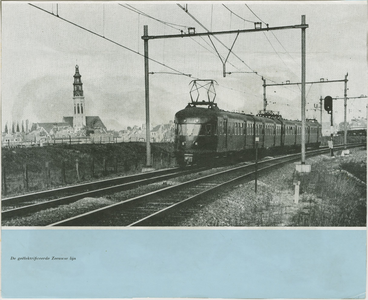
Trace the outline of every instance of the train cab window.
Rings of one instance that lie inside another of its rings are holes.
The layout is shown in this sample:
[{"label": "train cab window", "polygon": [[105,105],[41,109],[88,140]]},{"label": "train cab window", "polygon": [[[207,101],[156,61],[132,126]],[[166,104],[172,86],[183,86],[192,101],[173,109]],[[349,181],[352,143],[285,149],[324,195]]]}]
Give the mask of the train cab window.
[{"label": "train cab window", "polygon": [[191,136],[195,136],[199,134],[201,128],[201,124],[178,124],[178,135]]}]

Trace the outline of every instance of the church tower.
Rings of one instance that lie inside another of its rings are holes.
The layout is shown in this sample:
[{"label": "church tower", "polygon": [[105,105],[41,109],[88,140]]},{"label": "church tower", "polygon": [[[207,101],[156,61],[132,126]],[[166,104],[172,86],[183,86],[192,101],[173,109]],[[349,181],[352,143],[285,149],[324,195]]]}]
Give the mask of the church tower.
[{"label": "church tower", "polygon": [[78,65],[76,65],[75,70],[73,88],[73,100],[74,104],[73,125],[75,131],[83,129],[86,125],[85,103],[85,100],[83,94],[83,85],[81,81],[81,76],[79,73],[79,69]]}]

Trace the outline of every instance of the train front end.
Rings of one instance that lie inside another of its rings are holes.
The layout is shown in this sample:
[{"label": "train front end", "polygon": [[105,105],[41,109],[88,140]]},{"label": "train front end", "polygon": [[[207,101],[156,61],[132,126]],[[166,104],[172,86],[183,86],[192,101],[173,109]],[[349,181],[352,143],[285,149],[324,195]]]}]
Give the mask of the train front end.
[{"label": "train front end", "polygon": [[194,107],[188,106],[188,107],[176,113],[175,118],[175,155],[179,166],[185,166],[197,164],[206,164],[208,161],[213,159],[216,154],[217,146],[217,116],[219,109],[216,107],[205,108],[201,107]]}]

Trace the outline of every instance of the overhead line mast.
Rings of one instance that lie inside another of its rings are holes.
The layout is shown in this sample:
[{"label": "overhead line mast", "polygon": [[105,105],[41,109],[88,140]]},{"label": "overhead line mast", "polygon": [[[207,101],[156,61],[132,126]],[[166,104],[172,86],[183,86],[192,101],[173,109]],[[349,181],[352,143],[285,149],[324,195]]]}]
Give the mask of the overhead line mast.
[{"label": "overhead line mast", "polygon": [[[338,80],[324,80],[322,77],[320,81],[314,81],[306,82],[303,84],[320,84],[331,83],[344,82],[344,98],[341,98],[345,100],[344,103],[344,128],[345,126],[344,135],[344,147],[346,150],[347,138],[347,123],[346,119],[347,113],[347,104],[346,100],[348,99],[347,96],[347,90],[348,90],[347,86],[348,78],[347,80],[348,74],[347,72],[344,79]],[[269,86],[275,86],[294,85],[298,85],[302,84],[302,83],[285,81],[287,82],[285,83],[271,84],[266,84],[266,80],[264,78],[263,80],[264,84],[263,82],[264,94],[263,92],[264,100],[263,98],[264,106],[264,111],[266,111],[267,104],[266,91],[266,87]],[[338,98],[332,98],[335,99],[340,99]],[[322,104],[322,100],[320,100],[321,102]]]},{"label": "overhead line mast", "polygon": [[[302,43],[301,47],[302,57],[302,92],[301,96],[302,102],[301,112],[302,116],[302,158],[301,165],[305,164],[305,72],[305,54],[306,50],[305,43],[305,31],[309,26],[305,22],[305,15],[301,15],[302,23],[297,25],[270,27],[262,28],[261,24],[255,23],[255,29],[244,29],[238,30],[218,31],[212,32],[208,31],[203,33],[196,33],[194,28],[188,28],[188,33],[164,35],[158,35],[152,36],[148,35],[148,26],[144,24],[144,34],[141,38],[144,40],[145,56],[145,84],[146,92],[145,90],[146,113],[146,131],[147,153],[147,167],[151,166],[150,142],[149,127],[150,127],[149,120],[149,94],[148,65],[149,61],[148,42],[150,40],[156,39],[179,38],[183,38],[199,36],[212,36],[230,34],[235,34],[257,32],[291,29],[302,29]],[[178,4],[183,10],[185,8]],[[305,169],[302,166],[301,169]]]}]

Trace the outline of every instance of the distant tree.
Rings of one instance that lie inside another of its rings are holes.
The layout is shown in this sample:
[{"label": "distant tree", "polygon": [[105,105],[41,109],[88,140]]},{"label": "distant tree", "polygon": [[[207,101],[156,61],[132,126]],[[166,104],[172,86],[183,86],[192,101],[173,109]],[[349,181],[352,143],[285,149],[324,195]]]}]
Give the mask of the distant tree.
[{"label": "distant tree", "polygon": [[17,132],[20,132],[19,123],[17,121],[17,125],[16,128]]},{"label": "distant tree", "polygon": [[24,125],[24,121],[22,119],[22,133],[26,132],[25,131]]},{"label": "distant tree", "polygon": [[131,131],[129,130],[133,129],[129,126],[127,128],[127,130]]},{"label": "distant tree", "polygon": [[11,133],[15,133],[15,124],[16,123],[12,122],[12,129]]},{"label": "distant tree", "polygon": [[5,126],[5,130],[4,130],[7,135],[8,133],[8,125],[6,122]]}]

